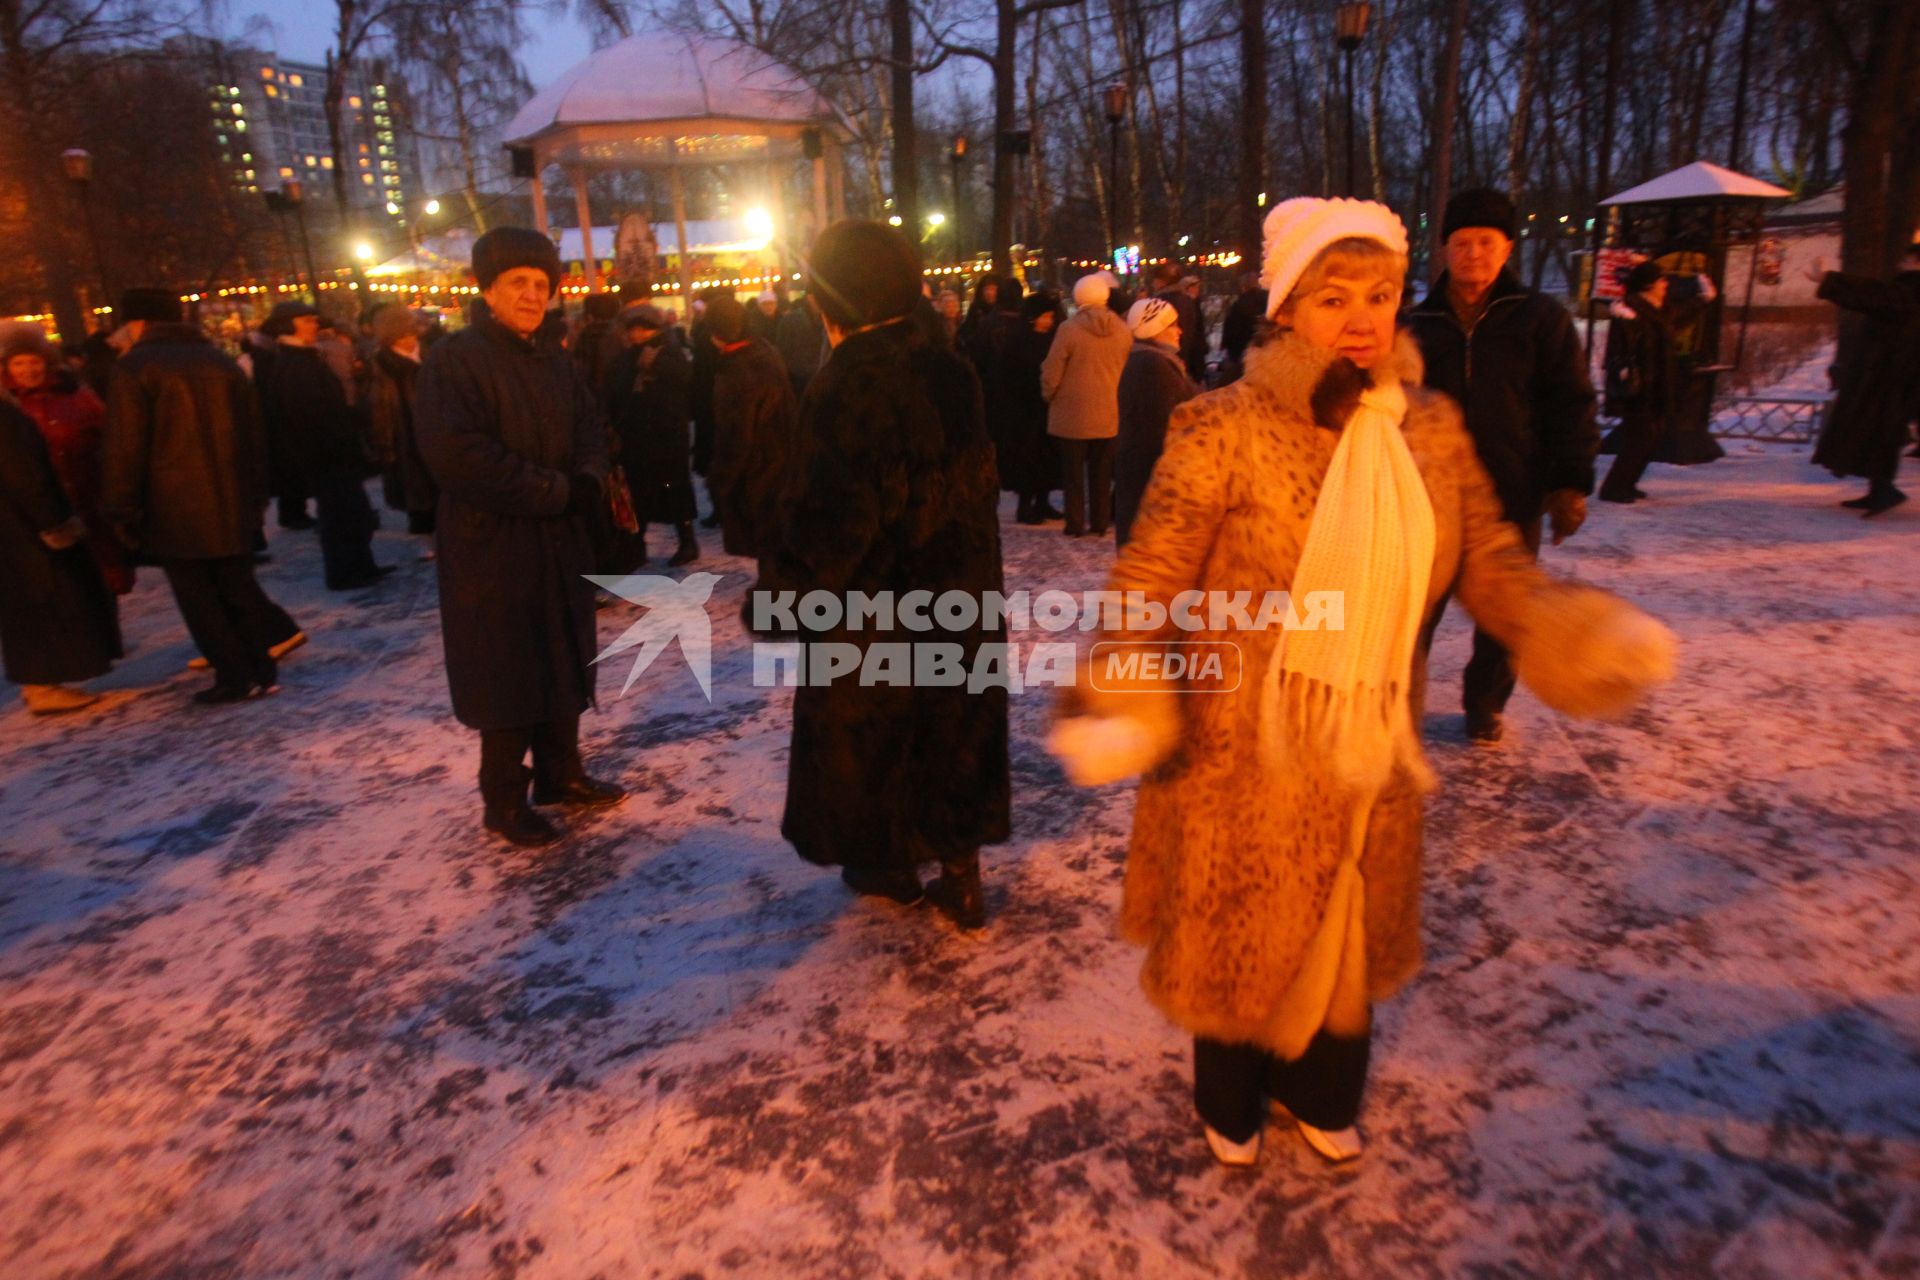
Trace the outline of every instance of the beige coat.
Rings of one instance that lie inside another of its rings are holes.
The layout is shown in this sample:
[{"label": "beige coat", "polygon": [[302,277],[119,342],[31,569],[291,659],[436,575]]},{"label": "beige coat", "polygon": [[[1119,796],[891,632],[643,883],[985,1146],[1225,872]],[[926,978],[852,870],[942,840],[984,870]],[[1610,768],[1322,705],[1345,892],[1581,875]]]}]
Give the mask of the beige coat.
[{"label": "beige coat", "polygon": [[[1168,686],[1094,689],[1084,677],[1066,702],[1071,714],[1129,715],[1146,721],[1160,763],[1140,784],[1124,886],[1121,933],[1148,949],[1141,981],[1148,995],[1174,1022],[1196,1034],[1295,1054],[1329,1014],[1326,1002],[1300,999],[1316,966],[1324,980],[1336,964],[1366,999],[1382,1000],[1408,981],[1422,964],[1419,912],[1422,800],[1410,776],[1397,772],[1371,810],[1359,868],[1360,889],[1336,956],[1324,954],[1330,906],[1346,848],[1352,816],[1337,796],[1327,768],[1310,762],[1263,766],[1256,744],[1261,678],[1281,632],[1231,630],[1111,634],[1121,644],[1167,639],[1232,642],[1244,653],[1244,675],[1234,692],[1183,695]],[[1285,591],[1294,574],[1338,435],[1328,424],[1346,421],[1360,389],[1351,366],[1285,335],[1251,352],[1244,380],[1178,407],[1129,541],[1116,562],[1108,588],[1167,602],[1182,590]],[[1577,715],[1602,710],[1606,692],[1594,672],[1606,663],[1588,641],[1644,617],[1607,592],[1554,579],[1539,568],[1507,522],[1454,403],[1420,388],[1419,355],[1403,334],[1389,364],[1407,388],[1406,440],[1429,493],[1437,525],[1429,609],[1452,588],[1478,623],[1513,650],[1519,675],[1548,704]],[[1411,674],[1414,725],[1420,724],[1427,655],[1422,641]]]},{"label": "beige coat", "polygon": [[1042,394],[1049,404],[1048,433],[1054,437],[1075,440],[1111,439],[1117,436],[1119,423],[1118,394],[1119,380],[1132,348],[1132,337],[1123,319],[1104,305],[1080,310],[1061,327],[1040,369]]}]

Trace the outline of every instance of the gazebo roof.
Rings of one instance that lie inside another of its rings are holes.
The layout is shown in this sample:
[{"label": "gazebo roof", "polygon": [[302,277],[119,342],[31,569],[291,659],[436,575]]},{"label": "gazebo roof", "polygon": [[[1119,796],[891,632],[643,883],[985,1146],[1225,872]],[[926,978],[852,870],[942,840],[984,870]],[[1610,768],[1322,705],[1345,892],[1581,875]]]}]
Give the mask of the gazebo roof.
[{"label": "gazebo roof", "polygon": [[1601,205],[1620,205],[1734,198],[1769,199],[1789,199],[1792,193],[1782,188],[1705,161],[1696,161],[1601,201]]},{"label": "gazebo roof", "polygon": [[745,44],[718,38],[651,33],[629,37],[594,53],[533,95],[503,132],[508,146],[533,146],[541,162],[593,169],[776,159],[798,153],[804,130],[840,128],[832,106],[795,72]]}]

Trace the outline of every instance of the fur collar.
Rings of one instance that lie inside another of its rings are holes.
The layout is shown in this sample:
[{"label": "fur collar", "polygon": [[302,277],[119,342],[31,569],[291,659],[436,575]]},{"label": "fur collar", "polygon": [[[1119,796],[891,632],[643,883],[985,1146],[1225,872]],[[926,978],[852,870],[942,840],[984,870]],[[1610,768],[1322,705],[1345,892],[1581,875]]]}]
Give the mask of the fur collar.
[{"label": "fur collar", "polygon": [[1266,342],[1249,349],[1244,380],[1276,396],[1285,412],[1329,429],[1339,430],[1357,404],[1359,396],[1378,377],[1395,379],[1410,389],[1420,387],[1424,377],[1424,364],[1418,347],[1407,330],[1398,331],[1388,360],[1370,374],[1330,350],[1311,346],[1284,329],[1278,329]]}]

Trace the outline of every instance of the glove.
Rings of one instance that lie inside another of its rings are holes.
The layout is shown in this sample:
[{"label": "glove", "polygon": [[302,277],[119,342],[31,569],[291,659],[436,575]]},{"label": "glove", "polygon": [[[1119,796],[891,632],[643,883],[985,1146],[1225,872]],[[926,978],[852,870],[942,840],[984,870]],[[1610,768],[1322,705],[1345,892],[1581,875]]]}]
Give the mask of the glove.
[{"label": "glove", "polygon": [[39,538],[48,549],[54,551],[64,551],[76,545],[86,536],[87,530],[86,526],[80,517],[76,515],[59,525],[39,532]]},{"label": "glove", "polygon": [[570,477],[565,513],[569,516],[581,516],[589,514],[597,508],[601,495],[601,485],[595,477],[586,473],[576,473]]},{"label": "glove", "polygon": [[1094,717],[1076,716],[1059,721],[1049,733],[1046,745],[1049,752],[1062,762],[1071,780],[1080,787],[1099,786],[1144,772],[1159,762],[1147,723],[1133,716]]},{"label": "glove", "polygon": [[1554,490],[1547,496],[1547,514],[1552,534],[1551,543],[1557,546],[1580,529],[1587,517],[1587,505],[1585,496],[1573,489]]}]

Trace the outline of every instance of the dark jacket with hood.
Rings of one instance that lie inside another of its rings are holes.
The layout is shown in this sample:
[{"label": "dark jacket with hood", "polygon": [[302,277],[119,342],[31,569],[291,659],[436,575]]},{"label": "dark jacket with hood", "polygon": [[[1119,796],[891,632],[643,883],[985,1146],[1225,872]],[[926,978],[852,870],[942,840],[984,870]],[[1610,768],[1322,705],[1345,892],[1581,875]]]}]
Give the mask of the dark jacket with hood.
[{"label": "dark jacket with hood", "polygon": [[1525,288],[1508,270],[1494,282],[1485,311],[1469,331],[1457,318],[1448,299],[1449,274],[1443,272],[1424,300],[1405,317],[1426,361],[1425,385],[1448,395],[1462,407],[1466,423],[1510,521],[1525,524],[1540,516],[1548,493],[1562,489],[1591,494],[1599,439],[1594,415],[1595,395],[1577,334],[1565,308],[1553,299]]},{"label": "dark jacket with hood", "polygon": [[522,728],[576,715],[592,702],[596,638],[593,587],[583,576],[595,570],[588,515],[568,510],[575,477],[584,473],[603,485],[607,467],[604,426],[593,396],[562,347],[521,338],[492,317],[484,302],[475,302],[469,327],[434,344],[423,361],[416,387],[415,428],[420,451],[438,487],[437,537],[442,629],[454,715],[475,729]]},{"label": "dark jacket with hood", "polygon": [[1115,453],[1113,513],[1117,544],[1123,547],[1129,539],[1131,526],[1163,448],[1167,429],[1174,408],[1200,393],[1200,387],[1189,377],[1180,353],[1160,343],[1136,340],[1122,374],[1118,390],[1120,421]]},{"label": "dark jacket with hood", "polygon": [[195,327],[184,323],[154,323],[116,364],[109,384],[101,513],[124,543],[158,560],[226,558],[250,554],[269,490],[266,449],[255,393],[242,370]]}]

